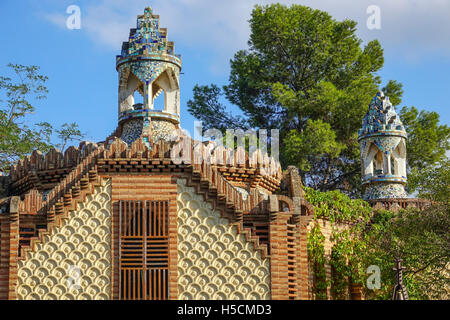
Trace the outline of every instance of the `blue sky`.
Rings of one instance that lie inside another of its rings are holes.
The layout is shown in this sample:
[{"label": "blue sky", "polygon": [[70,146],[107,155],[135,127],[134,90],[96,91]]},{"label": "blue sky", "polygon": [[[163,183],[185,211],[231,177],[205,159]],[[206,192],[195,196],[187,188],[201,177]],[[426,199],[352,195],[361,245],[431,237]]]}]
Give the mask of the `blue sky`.
[{"label": "blue sky", "polygon": [[[47,85],[50,91],[47,99],[37,104],[37,113],[31,117],[32,121],[47,121],[57,126],[67,122],[77,122],[82,130],[87,133],[87,140],[101,141],[115,129],[117,122],[117,74],[115,68],[115,56],[119,53],[122,41],[126,40],[130,28],[135,27],[136,16],[143,13],[145,6],[152,6],[155,12],[161,16],[161,25],[167,27],[169,40],[175,41],[175,50],[183,56],[183,74],[181,78],[182,126],[192,131],[194,118],[187,112],[186,103],[192,96],[192,89],[195,84],[226,84],[229,72],[229,60],[237,50],[246,48],[249,32],[248,21],[253,4],[265,4],[271,1],[235,0],[157,0],[153,1],[133,0],[38,0],[1,0],[0,5],[0,27],[1,33],[0,74],[4,74],[6,64],[10,62],[28,65],[39,65],[43,74],[49,77]],[[420,109],[436,111],[441,114],[441,122],[450,125],[448,98],[450,90],[450,0],[412,0],[378,1],[324,0],[286,1],[278,1],[285,4],[297,3],[328,11],[337,19],[349,18],[358,21],[358,34],[365,42],[378,38],[385,50],[385,65],[380,74],[384,83],[391,79],[403,82],[405,92],[402,105],[415,106]],[[73,3],[81,8],[81,30],[66,29],[66,8]],[[369,30],[366,26],[367,15],[366,10],[370,4],[377,4],[381,10],[381,30]]]}]

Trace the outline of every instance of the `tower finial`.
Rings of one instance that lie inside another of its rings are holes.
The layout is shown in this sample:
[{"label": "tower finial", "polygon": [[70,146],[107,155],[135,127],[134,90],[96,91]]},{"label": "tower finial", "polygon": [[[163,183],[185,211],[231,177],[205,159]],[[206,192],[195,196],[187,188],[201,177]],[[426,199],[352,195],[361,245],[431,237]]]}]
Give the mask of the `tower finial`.
[{"label": "tower finial", "polygon": [[[143,15],[138,15],[136,28],[130,30],[129,40],[123,43],[121,53],[117,56],[116,67],[119,74],[119,125],[122,133],[120,138],[129,144],[142,136],[146,140],[170,139],[178,127],[180,118],[180,108],[179,77],[181,69],[181,56],[174,53],[174,43],[167,40],[167,29],[159,27],[159,15],[154,15],[151,7],[146,7]],[[159,109],[155,110],[155,99],[161,95],[164,99],[164,105]]]},{"label": "tower finial", "polygon": [[358,132],[358,139],[360,143],[362,172],[362,183],[365,189],[364,198],[368,200],[375,199],[398,198],[406,198],[407,194],[404,188],[407,182],[406,171],[406,141],[407,135],[404,127],[389,99],[382,91],[378,91],[370,103],[368,111],[362,122],[362,127]]}]

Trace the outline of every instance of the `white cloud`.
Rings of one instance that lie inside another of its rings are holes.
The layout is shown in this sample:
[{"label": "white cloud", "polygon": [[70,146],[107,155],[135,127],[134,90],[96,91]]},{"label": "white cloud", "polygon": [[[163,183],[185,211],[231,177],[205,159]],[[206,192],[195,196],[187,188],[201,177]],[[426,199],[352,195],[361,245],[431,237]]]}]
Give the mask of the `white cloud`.
[{"label": "white cloud", "polygon": [[[277,0],[285,4],[299,3],[327,11],[338,20],[349,18],[358,22],[358,33],[366,41],[378,38],[384,47],[406,59],[418,59],[427,54],[432,53],[450,57],[450,1],[442,0],[358,0],[305,0],[301,1]],[[155,13],[161,16],[161,25],[168,28],[169,38],[177,43],[201,50],[210,50],[218,57],[230,57],[236,50],[245,48],[250,33],[248,22],[252,8],[256,3],[263,4],[277,1],[259,0],[153,0],[151,4]],[[82,18],[82,28],[96,42],[118,52],[121,46],[121,42],[127,40],[129,29],[135,26],[136,15],[143,13],[144,8],[150,3],[146,0],[102,0],[92,4],[81,4]],[[366,26],[367,15],[366,8],[374,3],[381,8],[381,30],[368,30]],[[59,26],[66,17],[64,13],[58,14],[46,14],[46,19]]]},{"label": "white cloud", "polygon": [[48,20],[48,21],[57,26],[61,28],[65,28],[66,26],[66,19],[67,19],[64,15],[55,13],[47,13],[43,15],[44,19]]}]

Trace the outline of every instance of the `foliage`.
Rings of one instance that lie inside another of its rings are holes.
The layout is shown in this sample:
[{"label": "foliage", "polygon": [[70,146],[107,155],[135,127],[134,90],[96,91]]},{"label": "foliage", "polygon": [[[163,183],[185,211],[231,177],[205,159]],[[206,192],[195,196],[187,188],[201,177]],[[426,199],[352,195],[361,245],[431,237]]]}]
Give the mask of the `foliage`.
[{"label": "foliage", "polygon": [[[11,164],[15,161],[24,157],[36,149],[46,152],[54,146],[51,141],[51,137],[54,131],[52,125],[47,122],[42,122],[30,125],[27,116],[35,112],[35,103],[46,98],[48,91],[45,85],[48,78],[39,73],[39,67],[35,66],[25,66],[17,64],[8,64],[8,67],[12,74],[10,77],[0,76],[0,170],[7,173]],[[66,142],[76,139],[79,140],[83,136],[75,123],[69,124],[65,124],[56,132],[62,140],[61,146],[65,148]]]},{"label": "foliage", "polygon": [[386,285],[378,292],[367,292],[369,297],[378,298],[388,298],[391,293],[393,281],[392,273],[393,261],[396,256],[403,260],[402,264],[406,269],[403,274],[410,299],[447,299],[448,292],[446,292],[450,284],[448,265],[450,258],[450,237],[448,233],[450,229],[450,213],[448,205],[439,204],[420,211],[416,209],[403,210],[397,214],[387,213],[377,213],[377,218],[370,226],[364,237],[370,245],[365,257],[367,263],[382,266],[381,271],[382,282]]},{"label": "foliage", "polygon": [[398,82],[394,80],[393,81],[389,81],[386,86],[382,88],[382,90],[385,95],[389,97],[389,99],[393,106],[398,106],[401,102],[401,98],[404,92],[403,89],[403,85],[399,82]]},{"label": "foliage", "polygon": [[[207,124],[205,130],[213,127],[223,131],[227,128],[259,128],[280,130],[280,159],[283,166],[294,164],[300,169],[300,173],[305,184],[321,191],[339,190],[356,197],[361,195],[359,146],[357,139],[357,132],[371,100],[381,86],[381,80],[377,73],[384,64],[383,50],[378,40],[370,41],[364,46],[356,34],[356,22],[351,20],[337,21],[326,12],[299,5],[286,6],[279,4],[255,6],[250,19],[251,31],[248,50],[239,50],[232,59],[229,81],[222,89],[213,84],[209,86],[195,86],[194,97],[188,102],[189,112]],[[437,113],[417,112],[413,109],[404,108],[400,115],[409,134],[408,155],[409,171],[420,170],[426,166],[435,164],[448,149],[449,130],[445,125],[440,125]],[[395,106],[400,104],[403,91],[401,83],[391,80],[382,88]],[[226,110],[227,103],[236,106],[244,116],[236,116]]]},{"label": "foliage", "polygon": [[429,166],[421,170],[415,169],[408,179],[408,185],[413,185],[418,193],[419,197],[424,198],[443,203],[448,205],[450,201],[450,160],[447,158],[442,160],[436,166]]},{"label": "foliage", "polygon": [[439,124],[439,114],[435,112],[419,111],[414,107],[409,108],[403,107],[399,114],[408,134],[407,147],[409,178],[410,182],[408,186],[409,192],[413,192],[425,181],[415,176],[424,176],[420,173],[424,170],[428,170],[446,159],[446,153],[450,148],[450,128],[446,125]]},{"label": "foliage", "polygon": [[[383,51],[378,41],[372,41],[361,49],[361,41],[356,35],[356,22],[349,20],[337,21],[325,12],[298,5],[288,7],[278,4],[254,7],[250,22],[251,30],[249,49],[237,52],[232,60],[229,82],[221,91],[214,85],[194,88],[194,97],[189,103],[189,110],[195,117],[206,122],[211,120],[216,128],[234,127],[280,129],[280,142],[281,160],[284,165],[292,162],[299,166],[304,181],[309,185],[323,190],[342,189],[351,192],[359,189],[359,150],[355,128],[360,126],[368,104],[380,86],[380,78],[374,74],[383,66]],[[243,112],[244,117],[234,118],[219,101],[223,96]],[[315,128],[327,133],[316,140]]]},{"label": "foliage", "polygon": [[326,262],[324,244],[325,237],[323,235],[320,230],[320,226],[316,223],[308,234],[308,255],[310,258],[310,263],[311,261],[314,277],[314,282],[313,291],[317,300],[327,300],[327,287],[329,286],[329,282],[326,278],[325,264]]},{"label": "foliage", "polygon": [[304,187],[306,200],[314,206],[314,215],[315,219],[323,218],[333,222],[352,222],[360,220],[368,222],[372,211],[372,210],[368,203],[360,199],[351,199],[346,195],[337,190],[326,192],[322,192],[308,187]]},{"label": "foliage", "polygon": [[[220,130],[224,133],[227,128],[238,128],[247,129],[247,123],[240,117],[234,116],[229,112],[226,111],[226,107],[219,101],[219,97],[224,93],[220,88],[213,84],[209,86],[200,86],[196,85],[193,90],[193,100],[189,100],[187,103],[188,111],[193,114],[203,121],[202,125],[206,131],[207,130],[212,128]],[[201,117],[198,116],[200,111],[201,113]]]},{"label": "foliage", "polygon": [[[316,297],[323,297],[326,292],[326,287],[331,286],[333,297],[337,299],[345,299],[347,296],[347,291],[350,280],[354,283],[362,283],[365,269],[363,262],[358,259],[366,249],[367,243],[352,236],[358,231],[361,232],[360,225],[356,223],[353,227],[350,223],[359,222],[363,224],[369,222],[372,210],[367,202],[359,199],[353,200],[346,195],[338,191],[322,192],[305,186],[305,199],[314,206],[314,219],[327,219],[333,226],[337,223],[346,223],[348,227],[343,230],[333,228],[332,240],[335,244],[332,249],[331,257],[324,257],[325,252],[323,248],[325,239],[320,230],[319,224],[315,223],[308,236],[308,252],[310,259],[313,263],[315,276]],[[333,276],[331,281],[326,279],[325,270],[325,263],[329,263],[333,271]]]},{"label": "foliage", "polygon": [[0,76],[0,90],[1,90],[0,103],[0,167],[2,171],[7,171],[11,163],[27,154],[31,153],[35,149],[39,149],[45,152],[51,147],[50,138],[52,132],[52,128],[50,124],[46,122],[38,123],[31,127],[25,123],[25,117],[29,114],[33,113],[35,109],[31,102],[33,99],[37,101],[45,98],[48,91],[45,85],[47,77],[39,74],[39,68],[35,66],[26,66],[14,64],[9,64],[8,67],[12,72],[14,78],[2,76]]},{"label": "foliage", "polygon": [[[286,162],[297,166],[300,170],[307,171],[311,169],[310,163],[318,160],[325,155],[330,155],[333,157],[337,157],[345,146],[337,142],[335,132],[331,129],[330,125],[319,120],[314,120],[308,119],[306,126],[302,134],[295,130],[291,130],[285,139],[285,151]],[[316,143],[311,143],[312,140]]]},{"label": "foliage", "polygon": [[414,107],[403,107],[400,112],[400,116],[407,132],[408,132],[407,148],[409,156],[408,157],[409,166],[420,169],[423,169],[432,165],[445,158],[446,151],[450,149],[450,128],[446,125],[439,125],[439,114],[435,112],[419,111]]},{"label": "foliage", "polygon": [[361,258],[365,253],[369,244],[353,236],[357,233],[357,227],[341,230],[337,230],[334,232],[331,240],[335,242],[330,255],[329,260],[330,265],[333,271],[332,285],[331,286],[334,299],[344,299],[348,297],[348,291],[350,283],[362,285],[364,284],[365,273],[367,266]]},{"label": "foliage", "polygon": [[69,123],[71,124],[64,123],[61,128],[56,130],[57,135],[61,142],[62,143],[58,144],[59,149],[63,152],[68,142],[76,141],[80,141],[83,139],[84,135],[79,129],[78,125],[75,123]]},{"label": "foliage", "polygon": [[[314,207],[314,219],[326,219],[332,224],[332,234],[330,239],[333,243],[331,254],[325,257],[324,248],[324,237],[320,230],[319,224],[315,223],[308,237],[308,252],[315,273],[317,297],[323,297],[324,288],[330,287],[334,299],[348,299],[348,289],[350,283],[365,285],[369,275],[365,272],[370,265],[379,266],[381,273],[381,288],[373,290],[364,289],[365,296],[369,299],[390,299],[396,279],[393,270],[395,257],[403,258],[404,280],[411,299],[425,299],[446,298],[446,289],[450,284],[448,265],[450,258],[450,238],[448,232],[450,228],[450,215],[448,203],[441,202],[422,211],[415,209],[403,210],[398,213],[383,210],[373,213],[369,205],[364,200],[353,200],[338,191],[324,192],[305,187],[305,197]],[[324,273],[327,262],[332,267],[332,279],[326,279]]]}]

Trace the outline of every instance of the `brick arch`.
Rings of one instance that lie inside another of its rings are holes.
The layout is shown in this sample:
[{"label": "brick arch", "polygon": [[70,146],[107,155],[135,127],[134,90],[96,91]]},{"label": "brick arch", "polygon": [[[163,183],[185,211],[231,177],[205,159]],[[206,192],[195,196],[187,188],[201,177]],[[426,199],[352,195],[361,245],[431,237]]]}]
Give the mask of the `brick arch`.
[{"label": "brick arch", "polygon": [[[293,212],[294,210],[294,205],[292,199],[286,196],[282,195],[277,195],[277,197],[279,204],[279,210],[284,212],[288,211],[289,212]],[[284,210],[287,208],[289,210]]]},{"label": "brick arch", "polygon": [[301,207],[301,216],[313,216],[314,214],[314,209],[312,205],[308,202],[302,202]]}]

